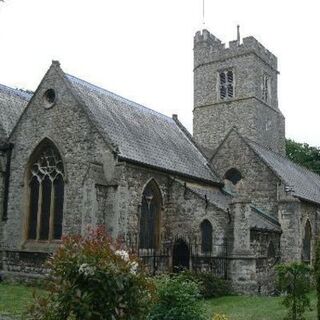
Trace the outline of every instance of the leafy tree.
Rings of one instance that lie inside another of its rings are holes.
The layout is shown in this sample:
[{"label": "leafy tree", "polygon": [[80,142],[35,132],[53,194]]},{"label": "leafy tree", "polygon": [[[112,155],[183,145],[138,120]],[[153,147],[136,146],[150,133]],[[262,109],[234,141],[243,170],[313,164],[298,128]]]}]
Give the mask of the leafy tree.
[{"label": "leafy tree", "polygon": [[310,170],[320,175],[320,147],[313,147],[306,143],[299,143],[287,138],[286,143],[286,153],[288,158],[294,162],[305,167]]},{"label": "leafy tree", "polygon": [[307,264],[294,262],[290,264],[281,264],[277,266],[278,280],[279,289],[285,294],[284,301],[283,299],[282,304],[289,310],[284,320],[303,320],[305,319],[303,315],[306,309],[310,307],[310,300],[307,294],[310,290],[310,274],[311,270]]}]

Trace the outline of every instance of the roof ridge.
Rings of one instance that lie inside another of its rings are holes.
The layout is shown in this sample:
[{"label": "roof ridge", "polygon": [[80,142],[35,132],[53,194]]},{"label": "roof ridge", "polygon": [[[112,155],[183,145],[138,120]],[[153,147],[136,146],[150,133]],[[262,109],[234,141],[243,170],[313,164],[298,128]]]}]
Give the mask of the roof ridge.
[{"label": "roof ridge", "polygon": [[22,89],[13,88],[3,84],[0,84],[0,90],[4,90],[9,93],[14,94],[17,96],[26,100],[30,100],[33,94],[26,91]]},{"label": "roof ridge", "polygon": [[172,121],[174,120],[170,117],[162,113],[150,108],[143,105],[134,101],[124,97],[118,94],[101,87],[92,83],[75,76],[67,73],[64,74],[69,78],[72,78],[77,81],[89,86],[98,91],[101,90],[105,93],[114,97],[122,100],[125,102],[130,103],[130,105],[134,105],[135,107],[139,107],[145,109],[165,118],[168,120]]}]

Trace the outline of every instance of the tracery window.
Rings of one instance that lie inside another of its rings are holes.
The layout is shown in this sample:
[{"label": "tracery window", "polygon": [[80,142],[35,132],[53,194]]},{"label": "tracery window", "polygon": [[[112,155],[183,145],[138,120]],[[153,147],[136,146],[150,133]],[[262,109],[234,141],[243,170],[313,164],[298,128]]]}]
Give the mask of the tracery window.
[{"label": "tracery window", "polygon": [[211,223],[207,220],[205,220],[201,223],[200,227],[201,233],[201,251],[204,253],[208,253],[212,252],[212,227]]},{"label": "tracery window", "polygon": [[303,261],[309,263],[311,260],[311,246],[312,232],[311,225],[309,220],[307,220],[305,227],[305,232],[303,242],[303,248],[302,257]]},{"label": "tracery window", "polygon": [[155,181],[151,180],[147,185],[144,190],[142,199],[140,220],[139,245],[139,249],[156,249],[159,247],[160,229],[160,216],[162,201],[161,193]]},{"label": "tracery window", "polygon": [[226,71],[221,71],[219,74],[219,93],[220,99],[233,98],[234,96],[234,75],[232,70],[224,70]]},{"label": "tracery window", "polygon": [[38,147],[31,158],[29,170],[29,189],[30,193],[27,238],[31,240],[48,240],[61,239],[62,231],[63,210],[64,192],[64,169],[61,157],[56,147],[50,142],[46,140]]}]

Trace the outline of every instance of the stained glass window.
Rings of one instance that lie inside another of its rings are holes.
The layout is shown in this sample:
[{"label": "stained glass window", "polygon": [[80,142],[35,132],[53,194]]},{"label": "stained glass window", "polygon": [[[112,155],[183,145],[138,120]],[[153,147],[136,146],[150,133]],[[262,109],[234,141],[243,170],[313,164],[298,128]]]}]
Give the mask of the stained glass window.
[{"label": "stained glass window", "polygon": [[45,140],[35,151],[31,158],[32,159],[30,169],[30,181],[29,186],[30,194],[28,235],[28,239],[37,240],[45,240],[60,239],[62,234],[63,207],[64,193],[64,170],[61,157],[56,147],[49,141]]},{"label": "stained glass window", "polygon": [[212,252],[212,227],[211,223],[207,220],[205,220],[201,223],[200,227],[201,231],[201,249],[203,253],[208,253]]},{"label": "stained glass window", "polygon": [[37,235],[37,212],[38,208],[39,192],[39,182],[37,178],[38,177],[33,176],[30,182],[30,208],[29,223],[28,238],[31,239],[36,239]]},{"label": "stained glass window", "polygon": [[305,227],[305,233],[303,241],[303,254],[302,252],[303,261],[307,262],[308,264],[311,260],[311,242],[312,234],[311,225],[309,220],[307,220]]},{"label": "stained glass window", "polygon": [[146,187],[143,193],[142,203],[141,208],[140,223],[139,242],[139,249],[153,249],[157,248],[159,241],[160,209],[161,211],[161,194],[159,189],[156,183],[152,180]]}]

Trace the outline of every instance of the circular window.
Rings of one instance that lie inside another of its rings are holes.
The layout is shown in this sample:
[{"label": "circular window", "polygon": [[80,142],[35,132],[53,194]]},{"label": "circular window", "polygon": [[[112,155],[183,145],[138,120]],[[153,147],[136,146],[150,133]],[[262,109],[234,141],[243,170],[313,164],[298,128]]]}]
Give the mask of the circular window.
[{"label": "circular window", "polygon": [[242,175],[241,175],[240,171],[234,168],[230,168],[225,174],[224,178],[232,182],[233,185],[235,185],[242,179]]},{"label": "circular window", "polygon": [[43,98],[44,98],[45,106],[46,108],[50,108],[51,107],[55,104],[56,98],[56,94],[54,89],[49,89],[45,91]]}]

